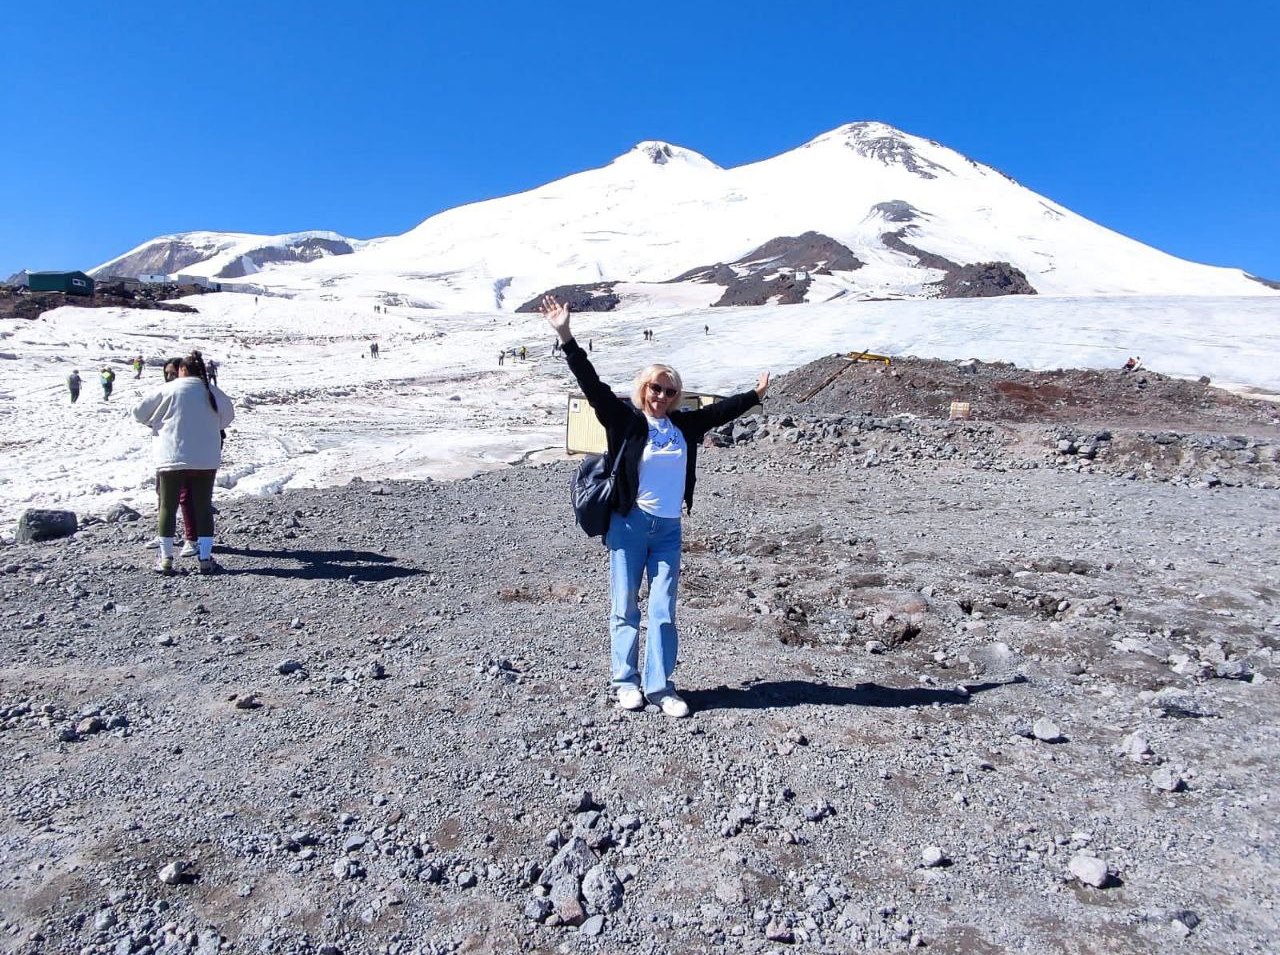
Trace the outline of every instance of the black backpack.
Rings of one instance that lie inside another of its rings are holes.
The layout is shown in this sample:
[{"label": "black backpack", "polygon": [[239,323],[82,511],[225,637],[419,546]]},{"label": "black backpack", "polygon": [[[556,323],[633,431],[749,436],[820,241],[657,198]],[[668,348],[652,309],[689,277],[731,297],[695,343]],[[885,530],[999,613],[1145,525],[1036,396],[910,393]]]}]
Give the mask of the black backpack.
[{"label": "black backpack", "polygon": [[589,537],[604,537],[608,530],[615,503],[617,488],[617,472],[626,444],[625,440],[615,459],[611,460],[608,455],[589,455],[582,460],[571,481],[571,500],[576,522]]}]

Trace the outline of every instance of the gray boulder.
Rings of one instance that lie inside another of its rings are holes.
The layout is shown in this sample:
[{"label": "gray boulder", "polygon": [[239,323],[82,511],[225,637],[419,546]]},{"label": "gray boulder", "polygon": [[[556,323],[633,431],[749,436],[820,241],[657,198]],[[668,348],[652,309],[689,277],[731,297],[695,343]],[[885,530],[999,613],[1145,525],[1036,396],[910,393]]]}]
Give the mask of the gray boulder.
[{"label": "gray boulder", "polygon": [[589,870],[582,879],[581,893],[589,913],[604,913],[616,911],[622,905],[624,890],[622,885],[611,868],[603,864],[598,864]]},{"label": "gray boulder", "polygon": [[584,839],[579,836],[574,836],[561,848],[543,870],[540,879],[541,884],[550,886],[565,875],[570,875],[579,880],[600,860]]},{"label": "gray boulder", "polygon": [[551,884],[549,897],[562,923],[572,926],[578,926],[587,920],[587,914],[582,905],[580,894],[580,884],[577,878],[571,875],[564,875]]},{"label": "gray boulder", "polygon": [[120,523],[133,522],[138,520],[142,517],[140,513],[123,502],[119,502],[108,509],[105,515],[105,521],[108,523]]},{"label": "gray boulder", "polygon": [[78,525],[77,517],[74,512],[62,510],[28,509],[20,516],[17,528],[16,538],[18,542],[25,543],[57,539],[70,536],[76,532]]}]

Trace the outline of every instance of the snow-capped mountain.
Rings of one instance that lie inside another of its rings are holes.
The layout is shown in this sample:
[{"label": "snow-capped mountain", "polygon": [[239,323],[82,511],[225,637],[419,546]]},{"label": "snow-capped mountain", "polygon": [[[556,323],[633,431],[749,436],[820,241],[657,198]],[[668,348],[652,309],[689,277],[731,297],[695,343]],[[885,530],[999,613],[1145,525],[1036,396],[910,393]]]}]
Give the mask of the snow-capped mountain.
[{"label": "snow-capped mountain", "polygon": [[[203,247],[190,234],[158,240],[160,257],[175,240],[207,256],[182,268],[229,280],[253,272],[253,283],[293,296],[371,299],[455,310],[493,311],[527,307],[546,291],[557,287],[581,308],[674,307],[859,299],[1029,293],[1054,294],[1275,295],[1273,286],[1237,270],[1187,262],[1106,229],[1023,187],[1007,176],[941,145],[873,121],[843,126],[771,159],[726,170],[693,150],[655,141],[641,143],[606,166],[578,173],[524,193],[463,206],[433,216],[403,235],[359,243],[332,237],[353,250],[340,261],[297,254],[272,258],[248,250],[263,237],[210,238]],[[99,269],[115,272],[153,242]]]},{"label": "snow-capped mountain", "polygon": [[189,273],[211,279],[237,279],[256,273],[268,264],[310,262],[324,257],[350,254],[366,243],[326,231],[309,231],[271,236],[241,233],[191,232],[157,237],[91,270],[94,276],[118,275],[132,277],[148,274],[169,274]]}]

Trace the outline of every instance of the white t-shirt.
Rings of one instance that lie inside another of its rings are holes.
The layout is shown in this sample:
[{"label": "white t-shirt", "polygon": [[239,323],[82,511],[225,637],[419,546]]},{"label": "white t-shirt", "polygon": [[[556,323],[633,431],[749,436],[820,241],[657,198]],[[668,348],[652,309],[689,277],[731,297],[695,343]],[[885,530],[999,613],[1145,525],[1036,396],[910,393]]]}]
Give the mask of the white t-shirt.
[{"label": "white t-shirt", "polygon": [[649,431],[640,462],[638,490],[636,504],[643,511],[657,517],[680,518],[685,485],[687,446],[682,432],[667,418],[656,419],[646,415]]}]

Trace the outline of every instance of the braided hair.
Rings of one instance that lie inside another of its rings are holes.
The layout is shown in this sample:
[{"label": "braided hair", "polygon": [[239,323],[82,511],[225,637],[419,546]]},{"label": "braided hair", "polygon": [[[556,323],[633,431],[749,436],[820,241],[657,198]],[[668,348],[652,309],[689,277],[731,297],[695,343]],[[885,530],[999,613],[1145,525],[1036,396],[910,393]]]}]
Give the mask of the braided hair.
[{"label": "braided hair", "polygon": [[215,413],[219,412],[217,401],[212,391],[204,358],[199,350],[193,350],[183,361],[183,366],[190,375],[200,378],[204,383],[211,407]]}]

